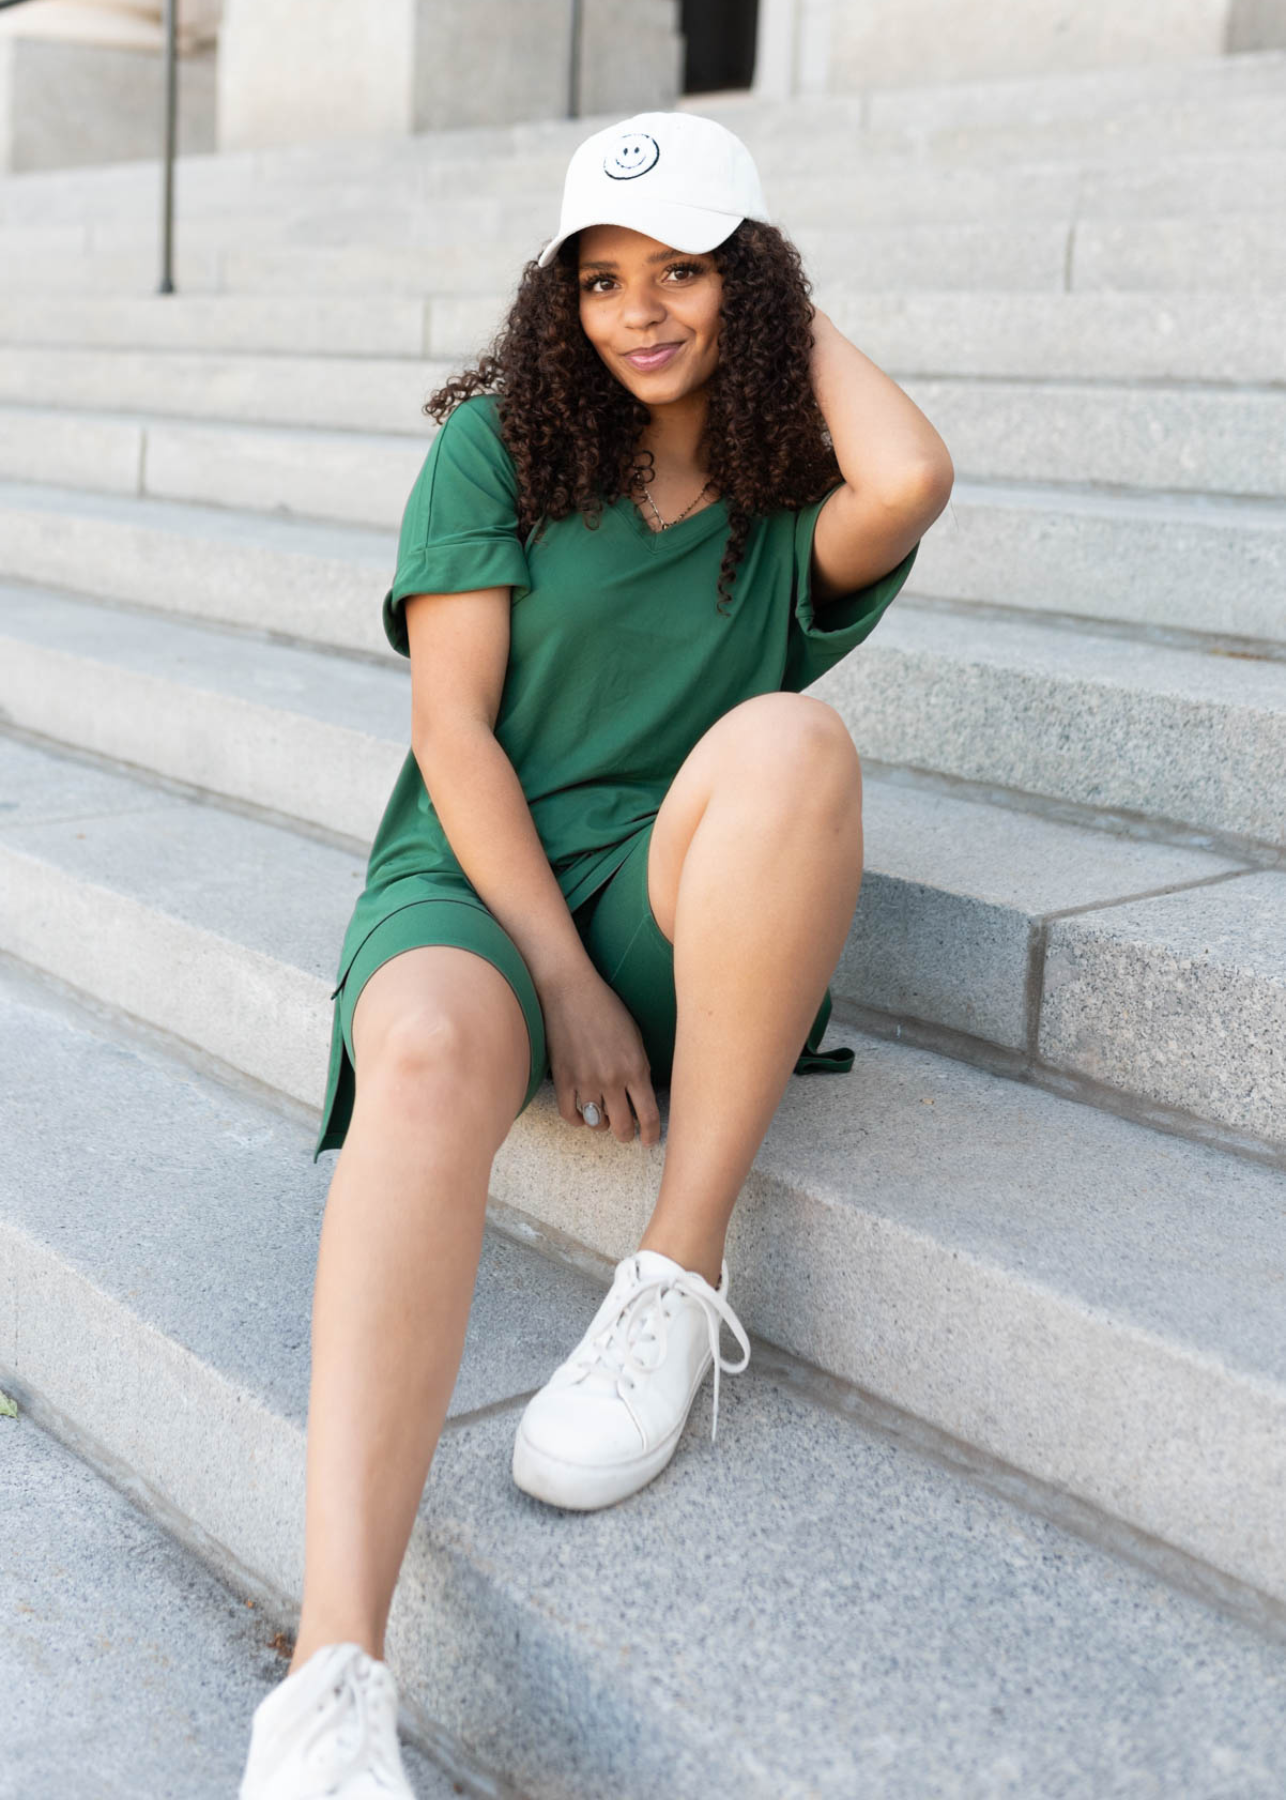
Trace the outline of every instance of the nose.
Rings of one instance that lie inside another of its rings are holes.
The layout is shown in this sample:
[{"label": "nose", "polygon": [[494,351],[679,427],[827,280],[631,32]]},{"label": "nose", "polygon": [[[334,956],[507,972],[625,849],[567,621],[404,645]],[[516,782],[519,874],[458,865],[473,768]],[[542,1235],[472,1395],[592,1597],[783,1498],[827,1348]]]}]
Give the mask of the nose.
[{"label": "nose", "polygon": [[666,308],[657,295],[643,291],[627,293],[623,301],[621,316],[624,323],[643,328],[666,316]]}]

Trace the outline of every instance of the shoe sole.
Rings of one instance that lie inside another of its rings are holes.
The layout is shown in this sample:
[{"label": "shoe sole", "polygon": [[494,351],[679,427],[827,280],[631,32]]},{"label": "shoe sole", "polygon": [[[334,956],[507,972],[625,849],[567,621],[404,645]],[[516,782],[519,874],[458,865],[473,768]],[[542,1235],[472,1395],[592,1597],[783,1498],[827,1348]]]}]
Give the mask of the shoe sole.
[{"label": "shoe sole", "polygon": [[603,1469],[588,1467],[554,1457],[531,1442],[520,1423],[515,1436],[512,1471],[514,1483],[529,1496],[565,1510],[595,1510],[621,1501],[648,1484],[668,1465],[676,1450],[696,1397],[712,1365],[707,1362],[671,1435],[641,1457]]}]

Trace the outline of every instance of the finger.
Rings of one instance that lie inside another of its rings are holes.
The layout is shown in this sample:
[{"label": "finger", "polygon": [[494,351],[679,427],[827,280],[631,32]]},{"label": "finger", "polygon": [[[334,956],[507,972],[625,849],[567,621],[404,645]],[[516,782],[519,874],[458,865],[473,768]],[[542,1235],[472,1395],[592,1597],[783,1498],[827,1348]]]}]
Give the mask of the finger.
[{"label": "finger", "polygon": [[650,1078],[645,1075],[629,1085],[629,1093],[638,1119],[640,1138],[643,1144],[651,1146],[659,1142],[661,1133],[659,1111]]},{"label": "finger", "polygon": [[[581,1123],[592,1130],[603,1130],[607,1127],[606,1107],[601,1088],[591,1085],[582,1086],[575,1083],[574,1094],[577,1114]],[[596,1108],[596,1113],[590,1110]]]},{"label": "finger", "polygon": [[576,1105],[576,1089],[574,1081],[561,1075],[555,1075],[555,1087],[559,1114],[568,1124],[580,1126],[585,1123]]},{"label": "finger", "polygon": [[635,1123],[625,1085],[621,1084],[607,1089],[606,1096],[608,1121],[614,1135],[623,1143],[632,1143],[635,1133]]}]

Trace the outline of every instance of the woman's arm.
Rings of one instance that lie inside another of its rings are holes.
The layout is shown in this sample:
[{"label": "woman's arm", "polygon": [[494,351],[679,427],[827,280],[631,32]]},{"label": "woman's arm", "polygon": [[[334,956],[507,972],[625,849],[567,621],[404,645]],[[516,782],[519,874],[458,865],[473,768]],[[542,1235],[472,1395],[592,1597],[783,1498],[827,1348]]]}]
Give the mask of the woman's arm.
[{"label": "woman's arm", "polygon": [[515,768],[494,734],[509,659],[511,587],[506,586],[460,593],[417,594],[405,601],[405,619],[412,666],[412,748],[449,842],[471,884],[519,950],[536,987],[545,1026],[546,1047],[560,1115],[570,1125],[585,1126],[574,1096],[604,1100],[611,1131],[622,1142],[633,1141],[636,1115],[640,1137],[649,1146],[659,1141],[660,1119],[640,1029],[623,1002],[600,974],[583,944],[539,836]]},{"label": "woman's arm", "polygon": [[830,433],[844,483],[832,494],[818,515],[814,532],[811,589],[815,606],[865,586],[896,567],[947,505],[954,479],[953,465],[944,441],[906,393],[843,335],[824,312],[814,310],[811,370],[813,389]]},{"label": "woman's arm", "polygon": [[494,734],[508,659],[510,588],[501,587],[458,594],[418,595],[406,600],[405,613],[412,668],[412,748],[451,848],[478,894],[516,944],[543,1000],[552,989],[594,972],[541,841],[514,766]]}]

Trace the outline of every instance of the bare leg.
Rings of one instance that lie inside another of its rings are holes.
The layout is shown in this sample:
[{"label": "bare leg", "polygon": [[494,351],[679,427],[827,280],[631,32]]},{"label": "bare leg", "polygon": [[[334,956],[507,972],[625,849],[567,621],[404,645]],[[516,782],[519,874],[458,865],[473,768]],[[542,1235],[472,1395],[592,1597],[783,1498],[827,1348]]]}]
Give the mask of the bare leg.
[{"label": "bare leg", "polygon": [[838,712],[812,697],[782,693],[757,697],[728,712],[693,748],[660,808],[650,850],[649,893],[658,924],[673,943],[678,1009],[665,1160],[658,1201],[639,1247],[659,1250],[718,1285],[728,1222],[838,961],[856,908],[862,869],[861,774],[857,753]]},{"label": "bare leg", "polygon": [[529,1043],[522,1009],[503,975],[479,955],[449,946],[408,951],[380,968],[362,990],[353,1023],[357,1078],[354,1113],[329,1191],[320,1240],[312,1315],[312,1367],[308,1421],[304,1596],[291,1673],[324,1644],[352,1640],[380,1659],[395,1585],[457,1375],[480,1254],[491,1164],[519,1110],[529,1079]]}]

